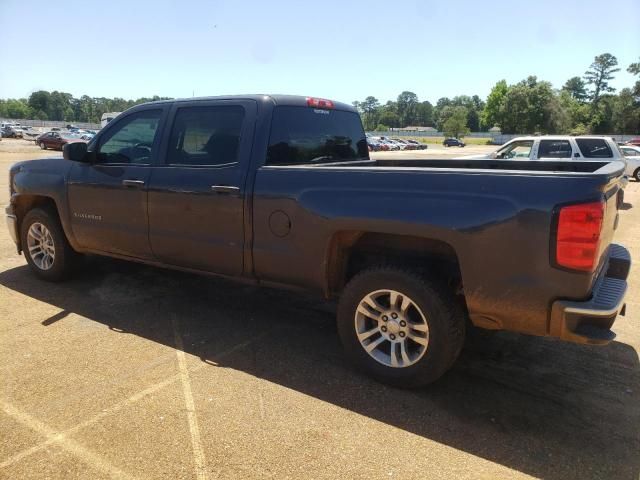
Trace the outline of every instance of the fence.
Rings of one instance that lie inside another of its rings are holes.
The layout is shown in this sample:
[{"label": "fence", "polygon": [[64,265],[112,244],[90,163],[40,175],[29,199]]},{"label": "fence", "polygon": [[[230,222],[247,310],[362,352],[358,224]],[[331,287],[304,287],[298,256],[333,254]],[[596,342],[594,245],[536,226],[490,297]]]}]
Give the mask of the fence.
[{"label": "fence", "polygon": [[98,130],[101,128],[99,123],[89,123],[81,122],[61,121],[38,120],[24,119],[8,119],[0,118],[1,122],[17,123],[28,126],[35,127],[49,128],[54,127],[65,128],[67,125],[72,124],[82,129]]},{"label": "fence", "polygon": [[[388,137],[445,137],[444,133],[433,130],[431,131],[418,131],[396,130],[388,131],[375,131],[367,133],[375,137],[383,136]],[[501,145],[517,137],[529,136],[532,134],[506,134],[486,132],[473,132],[466,135],[465,138],[486,138],[488,143],[496,145]],[[627,142],[632,139],[638,137],[638,135],[614,134],[604,134],[599,136],[606,136],[611,137],[617,142]]]}]

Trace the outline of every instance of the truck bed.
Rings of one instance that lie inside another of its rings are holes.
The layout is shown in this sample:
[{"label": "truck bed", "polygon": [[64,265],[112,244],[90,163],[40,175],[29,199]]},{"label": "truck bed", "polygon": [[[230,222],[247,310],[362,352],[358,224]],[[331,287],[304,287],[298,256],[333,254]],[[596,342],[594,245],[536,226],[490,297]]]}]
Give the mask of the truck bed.
[{"label": "truck bed", "polygon": [[311,165],[315,167],[332,167],[391,168],[453,170],[457,171],[463,169],[484,171],[521,172],[525,171],[533,173],[538,172],[548,173],[557,172],[616,174],[619,168],[624,168],[623,162],[607,161],[588,161],[562,160],[552,161],[506,160],[484,159],[480,160],[472,159],[402,159],[398,160],[380,159],[367,160],[350,162],[322,163]]}]

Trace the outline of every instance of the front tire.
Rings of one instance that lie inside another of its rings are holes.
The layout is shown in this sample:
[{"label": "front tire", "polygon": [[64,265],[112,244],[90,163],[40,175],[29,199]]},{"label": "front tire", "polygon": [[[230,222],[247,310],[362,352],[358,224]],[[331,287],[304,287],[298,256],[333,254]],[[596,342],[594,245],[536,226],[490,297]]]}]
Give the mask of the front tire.
[{"label": "front tire", "polygon": [[40,142],[39,145],[42,150],[46,150],[47,148],[46,144],[44,142]]},{"label": "front tire", "polygon": [[434,382],[450,368],[460,353],[465,338],[465,319],[463,307],[446,288],[412,271],[394,267],[376,267],[359,273],[346,286],[339,303],[337,320],[339,334],[346,354],[356,366],[381,382],[399,387],[419,387]]},{"label": "front tire", "polygon": [[67,278],[71,271],[77,254],[68,243],[57,215],[48,209],[35,208],[27,213],[21,223],[21,241],[26,260],[32,271],[39,277],[45,280],[55,282]]},{"label": "front tire", "polygon": [[634,177],[636,181],[640,182],[640,168],[637,168],[634,173],[633,176]]}]

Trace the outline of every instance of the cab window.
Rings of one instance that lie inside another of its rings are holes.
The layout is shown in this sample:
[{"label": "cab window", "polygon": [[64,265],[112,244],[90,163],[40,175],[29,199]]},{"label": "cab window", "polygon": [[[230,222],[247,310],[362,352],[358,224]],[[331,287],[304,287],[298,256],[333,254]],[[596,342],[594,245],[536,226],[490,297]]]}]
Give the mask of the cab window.
[{"label": "cab window", "polygon": [[498,151],[495,158],[502,159],[525,158],[529,158],[533,142],[532,140],[528,140],[524,141],[519,141],[513,142],[507,145]]},{"label": "cab window", "polygon": [[538,158],[550,158],[554,159],[559,158],[572,158],[572,148],[570,142],[567,140],[541,140],[538,151]]},{"label": "cab window", "polygon": [[199,166],[215,166],[232,164],[238,161],[238,154],[241,133],[245,112],[242,106],[223,106],[186,107],[178,109],[170,137],[166,163]]},{"label": "cab window", "polygon": [[613,158],[613,152],[605,140],[601,138],[577,138],[576,142],[582,153],[585,158]]},{"label": "cab window", "polygon": [[110,129],[106,133],[100,140],[97,152],[97,161],[101,163],[150,164],[158,126],[162,112],[162,109],[142,111],[129,115],[122,119]]}]

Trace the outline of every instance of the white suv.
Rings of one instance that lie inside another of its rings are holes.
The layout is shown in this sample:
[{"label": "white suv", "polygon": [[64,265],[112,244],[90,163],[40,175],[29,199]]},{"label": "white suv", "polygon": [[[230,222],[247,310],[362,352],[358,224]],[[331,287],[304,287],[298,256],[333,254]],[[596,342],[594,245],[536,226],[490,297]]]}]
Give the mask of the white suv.
[{"label": "white suv", "polygon": [[613,139],[609,137],[597,136],[528,136],[515,138],[502,146],[497,150],[488,155],[479,155],[460,157],[466,159],[504,159],[527,160],[568,159],[602,160],[603,159],[625,161],[624,156]]}]

